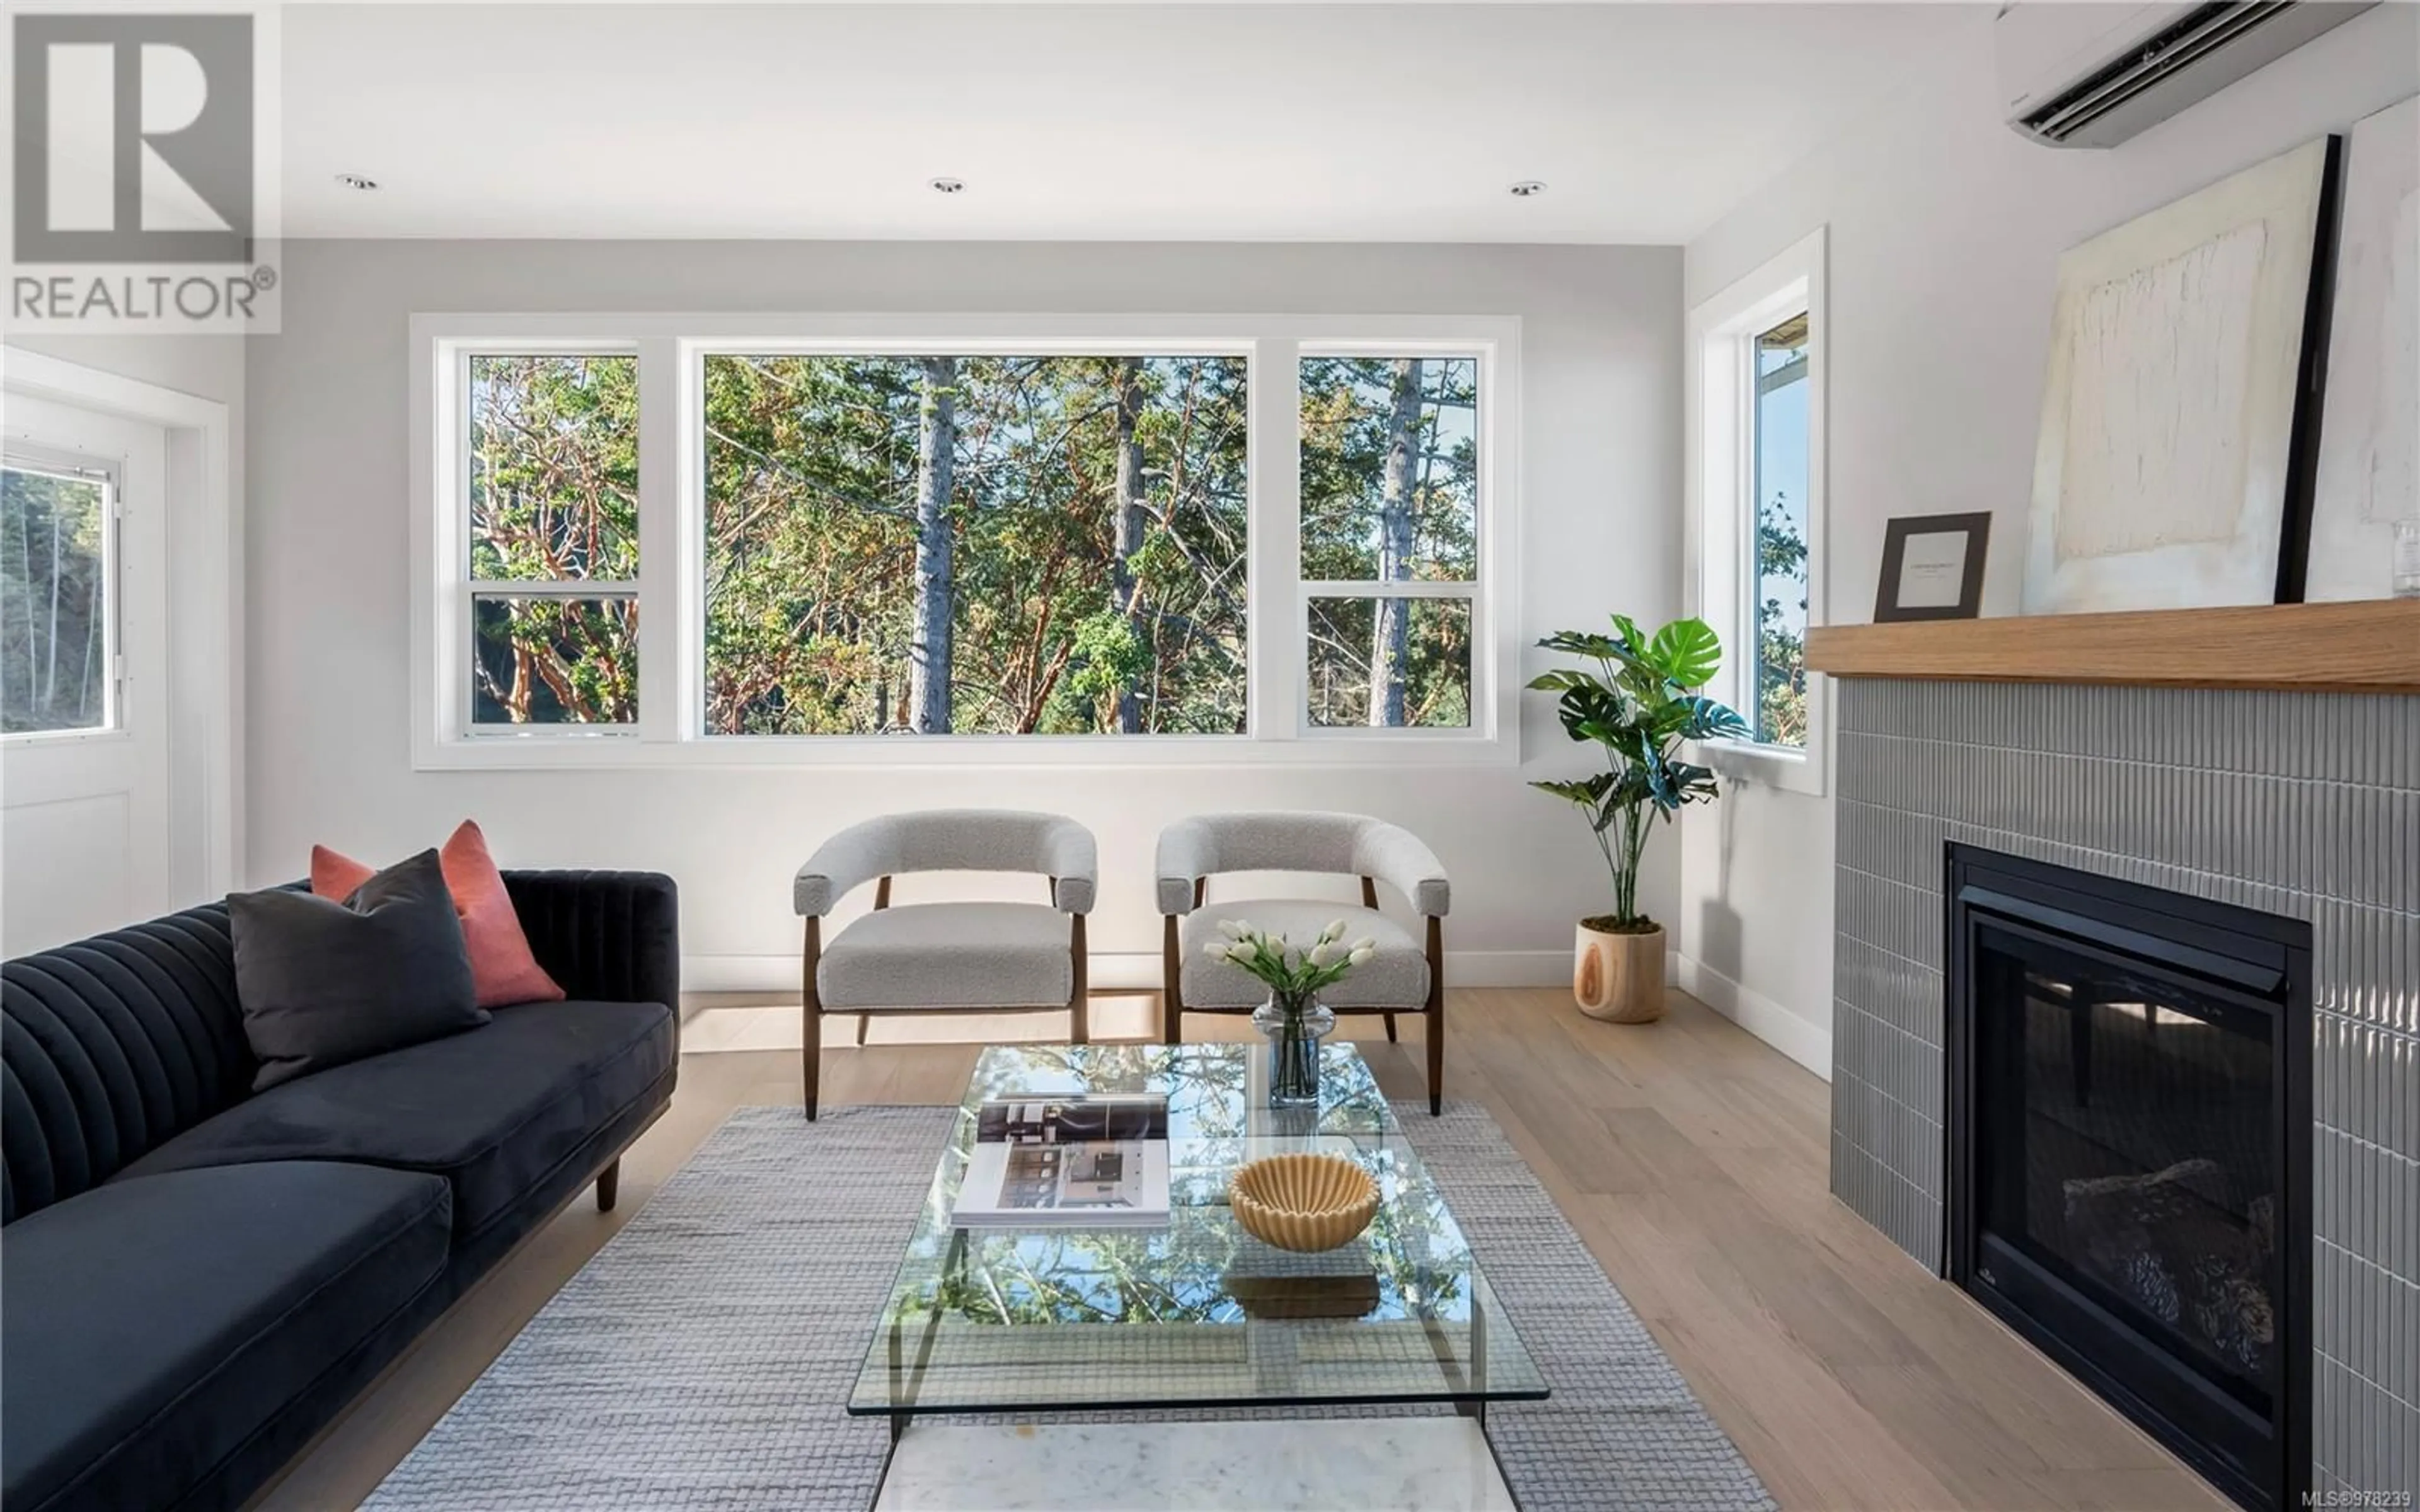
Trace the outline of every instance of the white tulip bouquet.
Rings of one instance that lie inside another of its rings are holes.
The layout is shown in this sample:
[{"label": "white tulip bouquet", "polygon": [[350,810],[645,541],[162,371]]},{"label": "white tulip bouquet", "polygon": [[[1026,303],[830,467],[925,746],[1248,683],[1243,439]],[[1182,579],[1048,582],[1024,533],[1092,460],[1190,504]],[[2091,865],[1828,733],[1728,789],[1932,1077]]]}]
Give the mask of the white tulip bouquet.
[{"label": "white tulip bouquet", "polygon": [[1341,918],[1329,923],[1309,948],[1296,948],[1283,935],[1256,931],[1241,920],[1220,920],[1217,926],[1223,938],[1205,947],[1206,956],[1234,965],[1268,985],[1280,1003],[1299,1003],[1337,981],[1375,955],[1373,940],[1366,937],[1348,946],[1341,943],[1346,926]]},{"label": "white tulip bouquet", "polygon": [[1318,1104],[1320,1039],[1334,1026],[1334,1014],[1318,1001],[1315,995],[1375,955],[1374,942],[1368,938],[1343,945],[1344,920],[1330,922],[1309,947],[1295,947],[1283,935],[1255,930],[1244,921],[1221,920],[1217,926],[1222,937],[1204,948],[1206,956],[1240,968],[1270,987],[1270,1000],[1252,1014],[1253,1022],[1269,1040],[1271,1053],[1269,1096],[1272,1106]]}]

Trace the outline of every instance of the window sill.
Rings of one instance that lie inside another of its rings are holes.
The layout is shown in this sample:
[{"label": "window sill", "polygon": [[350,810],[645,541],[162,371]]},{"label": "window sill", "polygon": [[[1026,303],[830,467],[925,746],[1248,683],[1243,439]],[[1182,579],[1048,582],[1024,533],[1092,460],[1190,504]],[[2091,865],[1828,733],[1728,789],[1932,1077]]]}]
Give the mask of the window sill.
[{"label": "window sill", "polygon": [[1721,777],[1769,788],[1816,797],[1825,796],[1827,790],[1826,775],[1820,748],[1795,748],[1732,741],[1711,741],[1699,746],[1699,758]]},{"label": "window sill", "polygon": [[1478,734],[1348,730],[1308,734],[1292,739],[1236,736],[769,736],[653,740],[631,734],[487,735],[425,739],[413,752],[416,771],[737,768],[943,769],[1400,768],[1463,769],[1518,766],[1517,741]]}]

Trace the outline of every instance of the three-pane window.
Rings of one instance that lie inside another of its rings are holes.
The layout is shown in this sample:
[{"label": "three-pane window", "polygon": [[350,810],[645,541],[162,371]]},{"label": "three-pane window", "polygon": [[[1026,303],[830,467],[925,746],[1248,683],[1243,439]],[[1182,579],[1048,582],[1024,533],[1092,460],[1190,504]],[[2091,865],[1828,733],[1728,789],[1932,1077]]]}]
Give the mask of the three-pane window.
[{"label": "three-pane window", "polygon": [[811,337],[727,322],[642,316],[614,331],[549,316],[495,323],[425,316],[435,502],[423,620],[436,639],[419,759],[435,765],[483,748],[512,764],[648,759],[643,752],[743,761],[747,747],[902,736],[1026,737],[1098,749],[1113,735],[1174,755],[1184,742],[1300,742],[1297,760],[1354,731],[1448,737],[1493,752],[1509,715],[1511,646],[1489,618],[1510,395],[1496,386],[1511,322],[1448,322],[1446,345],[1416,345],[1373,321],[1375,340],[1329,346],[1239,318],[1201,321],[1198,340],[1068,335],[1118,323],[1075,321],[1031,346],[1000,331],[958,346],[938,320],[884,341],[885,323],[834,316]]}]

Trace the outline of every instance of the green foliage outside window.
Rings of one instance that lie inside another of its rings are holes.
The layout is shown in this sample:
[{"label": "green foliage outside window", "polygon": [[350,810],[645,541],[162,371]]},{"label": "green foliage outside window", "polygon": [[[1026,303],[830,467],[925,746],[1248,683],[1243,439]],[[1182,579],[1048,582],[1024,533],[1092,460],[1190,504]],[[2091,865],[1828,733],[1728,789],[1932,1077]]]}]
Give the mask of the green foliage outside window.
[{"label": "green foliage outside window", "polygon": [[[638,577],[638,361],[628,355],[475,356],[469,363],[469,567],[473,579],[495,583],[629,582]],[[634,597],[622,594],[585,598],[481,595],[473,609],[473,718],[480,723],[628,723],[635,719],[638,668]]]},{"label": "green foliage outside window", "polygon": [[16,733],[99,728],[106,721],[108,663],[105,567],[106,490],[101,480],[9,468],[0,471],[0,733]]},{"label": "green foliage outside window", "polygon": [[1239,357],[993,356],[934,358],[712,355],[706,360],[706,728],[717,733],[1236,733],[1246,720],[1246,363]]},{"label": "green foliage outside window", "polygon": [[[1807,546],[1792,518],[1776,503],[1769,503],[1759,512],[1757,536],[1758,605],[1755,702],[1757,737],[1764,743],[1803,748],[1807,737],[1804,625],[1806,611]],[[1784,601],[1792,587],[1796,595],[1793,607]]]}]

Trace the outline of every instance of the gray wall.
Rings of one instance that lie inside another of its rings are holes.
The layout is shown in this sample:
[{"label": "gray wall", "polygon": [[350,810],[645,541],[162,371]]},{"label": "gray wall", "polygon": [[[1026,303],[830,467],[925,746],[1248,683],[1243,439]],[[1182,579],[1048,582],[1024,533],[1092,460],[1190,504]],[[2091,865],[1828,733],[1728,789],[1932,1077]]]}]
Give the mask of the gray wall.
[{"label": "gray wall", "polygon": [[[2420,91],[2420,5],[2382,5],[2138,138],[2108,152],[2037,147],[2005,128],[1996,102],[1988,25],[1942,56],[1908,97],[1811,154],[1687,246],[1687,301],[1700,302],[1819,226],[1829,226],[1828,608],[1834,624],[1869,620],[1888,517],[1971,510],[1995,514],[1983,612],[2016,613],[2057,255],[2087,237]],[[1736,982],[1748,1006],[1830,1028],[1831,800],[1737,784],[1723,801],[1686,818],[1679,949],[1699,967]]]},{"label": "gray wall", "polygon": [[[1156,830],[1188,810],[1262,806],[1360,810],[1401,821],[1428,837],[1458,883],[1447,938],[1460,980],[1564,980],[1572,918],[1601,908],[1606,888],[1594,845],[1565,807],[1525,787],[1523,779],[1582,768],[1543,699],[1525,700],[1522,769],[1000,769],[902,772],[879,767],[538,773],[417,773],[411,767],[406,321],[413,312],[1060,312],[1462,314],[1523,317],[1521,637],[1598,623],[1615,608],[1652,622],[1674,611],[1679,543],[1680,249],[1499,246],[455,241],[287,242],[283,334],[254,341],[250,365],[250,870],[257,882],[299,874],[315,841],[366,857],[393,857],[433,842],[464,815],[477,815],[506,864],[657,867],[679,878],[692,981],[779,987],[794,983],[797,939],[787,878],[826,833],[873,812],[948,802],[1054,809],[1078,816],[1100,835],[1104,886],[1094,947],[1140,980],[1156,980],[1158,934],[1147,880]],[[1646,887],[1650,907],[1669,905],[1678,858],[1667,845]]]},{"label": "gray wall", "polygon": [[2314,1445],[2318,1490],[2405,1491],[2420,1481],[2420,698],[1852,680],[1840,685],[1832,1190],[1929,1268],[1944,1263],[1944,843],[1960,841],[2310,922],[2314,937]]}]

